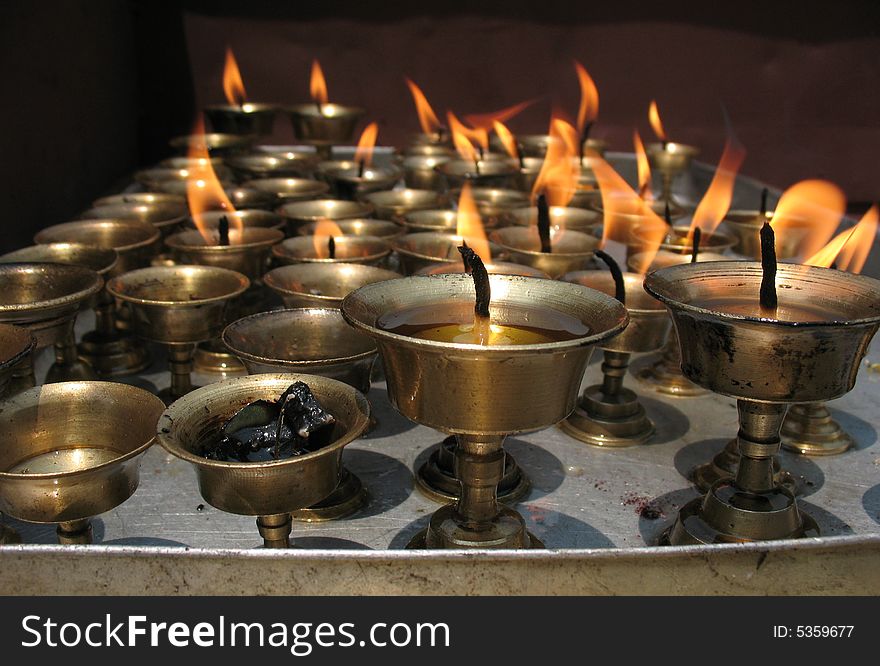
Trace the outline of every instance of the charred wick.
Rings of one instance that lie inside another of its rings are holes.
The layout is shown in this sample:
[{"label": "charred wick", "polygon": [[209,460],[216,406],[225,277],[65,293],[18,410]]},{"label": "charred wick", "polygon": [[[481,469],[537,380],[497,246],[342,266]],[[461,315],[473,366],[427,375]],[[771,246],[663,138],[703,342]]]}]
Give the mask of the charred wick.
[{"label": "charred wick", "polygon": [[330,259],[335,259],[336,249],[336,244],[334,236],[330,236],[328,242],[328,251]]},{"label": "charred wick", "polygon": [[475,301],[475,314],[481,317],[489,318],[489,307],[491,296],[491,291],[488,273],[481,258],[465,243],[457,248],[462,256],[466,272],[472,276],[474,284],[476,296]]},{"label": "charred wick", "polygon": [[608,254],[602,250],[595,250],[595,256],[605,263],[611,274],[615,284],[615,297],[621,304],[626,305],[626,299],[625,284],[621,270],[616,261]]},{"label": "charred wick", "polygon": [[541,253],[551,253],[552,251],[550,236],[550,215],[549,206],[545,194],[542,193],[537,196],[537,206],[538,214],[537,225],[541,248]]},{"label": "charred wick", "polygon": [[357,177],[359,178],[363,178],[365,166],[365,160],[359,160],[358,163],[358,172]]},{"label": "charred wick", "polygon": [[664,207],[664,217],[665,221],[669,227],[672,227],[671,211],[670,208],[669,201],[667,200]]},{"label": "charred wick", "polygon": [[225,214],[218,219],[218,228],[219,246],[229,246],[230,242],[229,237],[229,220]]},{"label": "charred wick", "polygon": [[765,219],[766,215],[769,191],[766,187],[762,189],[760,203],[760,216]]},{"label": "charred wick", "polygon": [[693,238],[693,243],[691,259],[691,263],[695,263],[698,261],[698,257],[702,233],[701,229],[698,227],[694,229]]},{"label": "charred wick", "polygon": [[775,234],[769,222],[765,221],[760,231],[761,251],[762,279],[760,289],[760,305],[763,310],[775,310],[778,305],[775,281],[777,269],[777,263],[775,247]]},{"label": "charred wick", "polygon": [[588,121],[585,125],[582,132],[580,137],[579,156],[579,162],[582,166],[585,154],[585,150],[586,144],[589,138],[590,133],[593,126],[593,121]]},{"label": "charred wick", "polygon": [[515,145],[516,153],[519,165],[520,170],[525,170],[524,156],[524,152],[522,144],[521,145],[518,141]]}]

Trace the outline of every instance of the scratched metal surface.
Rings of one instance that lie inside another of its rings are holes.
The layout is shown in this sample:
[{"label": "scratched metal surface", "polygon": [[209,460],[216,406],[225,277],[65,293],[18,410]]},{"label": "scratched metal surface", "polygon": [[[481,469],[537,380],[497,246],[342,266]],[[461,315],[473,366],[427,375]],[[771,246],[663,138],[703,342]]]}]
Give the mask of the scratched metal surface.
[{"label": "scratched metal surface", "polygon": [[[713,395],[687,399],[664,398],[645,389],[630,375],[626,384],[640,395],[658,431],[650,445],[620,450],[600,450],[577,442],[555,428],[509,438],[505,445],[532,479],[531,493],[517,506],[532,531],[551,549],[649,548],[659,532],[672,520],[678,507],[697,494],[685,477],[694,464],[710,459],[736,431],[736,412],[733,400]],[[336,522],[294,525],[295,546],[308,549],[401,549],[438,506],[414,488],[412,470],[425,459],[425,450],[440,439],[439,433],[405,420],[389,405],[383,382],[376,382],[368,395],[380,427],[346,448],[345,463],[360,476],[370,493],[370,504],[358,514]],[[205,504],[199,494],[193,469],[154,446],[143,459],[140,488],[127,503],[94,519],[95,550],[107,545],[127,546],[168,557],[176,548],[241,549],[243,556],[261,544],[252,518],[225,514]],[[801,505],[816,518],[824,536],[880,536],[880,448],[877,444],[877,429],[880,424],[880,373],[864,364],[855,390],[831,405],[834,414],[856,439],[856,449],[838,457],[809,459],[782,453],[782,465],[803,479],[807,492]],[[6,516],[5,521],[19,531],[26,544],[55,544],[54,527],[26,524]],[[123,380],[152,390],[168,384],[162,349],[155,347],[153,368],[140,377]],[[712,171],[698,164],[690,179],[678,184],[682,200],[691,200],[707,186]],[[761,184],[741,177],[735,195],[733,207],[756,207]],[[583,385],[598,382],[601,352],[595,353]],[[626,177],[633,171],[631,158],[619,155],[613,160]],[[648,502],[660,511],[659,519],[644,519],[638,511]],[[51,358],[45,352],[37,362],[37,377],[43,377]],[[867,361],[880,364],[880,343],[874,342]],[[81,333],[92,326],[91,314],[81,315],[77,328]],[[878,275],[875,247],[874,260],[866,272]],[[195,375],[197,384],[217,378]]]}]

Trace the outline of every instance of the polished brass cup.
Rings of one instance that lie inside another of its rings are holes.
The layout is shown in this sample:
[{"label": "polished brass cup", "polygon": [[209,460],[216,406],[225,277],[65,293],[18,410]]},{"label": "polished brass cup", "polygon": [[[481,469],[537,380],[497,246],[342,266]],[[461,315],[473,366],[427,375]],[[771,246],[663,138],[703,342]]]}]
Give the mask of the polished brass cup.
[{"label": "polished brass cup", "polygon": [[448,200],[444,195],[432,190],[409,189],[404,189],[372,192],[364,195],[362,199],[372,206],[377,217],[390,220],[400,221],[412,212],[433,209],[442,209],[448,205]]},{"label": "polished brass cup", "polygon": [[256,179],[290,178],[295,177],[310,178],[313,174],[318,161],[317,153],[310,151],[293,149],[285,151],[261,151],[249,154],[231,156],[225,163],[231,168],[238,178],[243,180]]},{"label": "polished brass cup", "polygon": [[448,151],[444,151],[439,154],[433,155],[409,155],[404,158],[401,165],[404,171],[403,177],[406,187],[417,189],[440,191],[445,190],[446,182],[442,175],[436,171],[436,167],[453,159],[453,155]]},{"label": "polished brass cup", "polygon": [[400,278],[400,274],[389,270],[365,264],[343,263],[301,263],[278,267],[265,274],[263,280],[265,285],[281,297],[286,307],[293,308],[321,307],[339,308],[345,296],[364,285],[379,281]]},{"label": "polished brass cup", "polygon": [[651,168],[660,174],[662,183],[661,200],[672,202],[672,185],[675,178],[688,169],[692,161],[699,153],[698,148],[684,144],[674,142],[650,143],[645,148]]},{"label": "polished brass cup", "polygon": [[[293,372],[330,378],[346,383],[364,394],[369,392],[372,371],[378,352],[375,342],[369,337],[349,326],[342,317],[338,308],[301,308],[260,313],[239,320],[226,327],[223,334],[224,344],[245,363],[249,374]],[[312,522],[338,519],[355,513],[367,503],[367,492],[359,478],[343,466],[339,485],[329,496],[314,505],[291,512],[294,519]]]},{"label": "polished brass cup", "polygon": [[[579,208],[556,206],[549,206],[551,228],[572,230],[592,235],[602,224],[602,215],[595,211]],[[539,209],[535,206],[513,209],[503,217],[506,223],[515,226],[537,226]]]},{"label": "polished brass cup", "polygon": [[514,226],[493,230],[488,237],[509,255],[510,261],[524,264],[543,271],[554,279],[569,272],[588,268],[600,243],[600,239],[587,233],[566,229],[550,228],[550,236],[552,252],[548,253],[541,252],[541,245],[537,226]]},{"label": "polished brass cup", "polygon": [[[223,511],[239,515],[257,516],[256,524],[266,547],[289,548],[292,523],[290,513],[317,504],[332,494],[339,484],[342,472],[341,459],[343,448],[362,434],[368,425],[370,409],[366,398],[354,388],[339,381],[316,375],[286,374],[257,374],[220,381],[196,390],[172,404],[160,418],[158,426],[159,443],[170,453],[194,465],[201,494],[207,503]],[[296,380],[306,383],[319,402],[336,420],[331,443],[315,452],[267,462],[226,462],[205,459],[203,452],[218,435],[221,427],[236,411],[257,399],[275,400]]]},{"label": "polished brass cup", "polygon": [[[389,220],[368,218],[356,218],[334,221],[345,236],[371,236],[381,238],[389,241],[406,233],[406,228],[400,224]],[[298,227],[297,234],[301,236],[313,236],[318,228],[319,222],[310,222]]]},{"label": "polished brass cup", "polygon": [[[461,256],[457,248],[462,245],[463,237],[454,233],[426,232],[419,232],[406,234],[391,241],[392,248],[399,258],[402,271],[406,275],[411,275],[425,268],[438,265],[453,265],[463,266]],[[490,247],[493,257],[504,256],[501,246],[494,243],[490,243]]]},{"label": "polished brass cup", "polygon": [[[665,344],[671,328],[671,321],[664,307],[643,290],[644,275],[623,273],[629,323],[626,329],[602,345],[605,360],[602,364],[603,383],[585,388],[574,412],[559,424],[562,430],[573,437],[591,445],[612,448],[646,444],[655,433],[655,427],[634,392],[623,386],[631,354],[655,351]],[[562,277],[563,281],[579,284],[613,296],[615,292],[615,282],[607,270],[592,270],[568,273]]]},{"label": "polished brass cup", "polygon": [[301,225],[326,219],[333,221],[369,217],[372,213],[372,207],[367,204],[360,202],[331,199],[317,199],[313,200],[283,204],[277,209],[277,213],[287,220],[288,228],[288,235],[295,235]]},{"label": "polished brass cup", "polygon": [[128,304],[131,309],[133,331],[141,337],[164,345],[168,348],[171,386],[158,394],[167,404],[188,393],[193,389],[191,377],[195,347],[197,343],[218,338],[227,322],[227,308],[229,303],[248,289],[250,282],[245,275],[228,269],[214,266],[188,265],[177,265],[139,269],[111,279],[107,285],[108,292],[117,299]]},{"label": "polished brass cup", "polygon": [[239,106],[225,104],[211,105],[204,108],[204,112],[213,131],[218,133],[249,136],[271,135],[279,107],[277,105],[260,103],[246,103]]},{"label": "polished brass cup", "polygon": [[320,105],[320,111],[317,103],[310,103],[292,106],[286,109],[290,117],[294,135],[298,139],[318,145],[323,144],[344,144],[352,141],[356,125],[367,112],[362,108],[329,103]]},{"label": "polished brass cup", "polygon": [[604,294],[576,285],[549,280],[497,275],[489,276],[494,297],[491,309],[493,322],[503,325],[514,309],[539,307],[571,316],[589,325],[589,334],[572,340],[537,344],[486,346],[425,340],[392,333],[376,325],[383,316],[411,307],[460,304],[466,314],[473,304],[473,281],[467,274],[409,278],[371,284],[352,293],[343,301],[342,314],[349,323],[377,339],[385,370],[389,400],[409,420],[456,435],[455,470],[462,487],[458,503],[445,506],[433,514],[428,529],[410,544],[436,548],[519,548],[541,545],[525,529],[522,517],[512,509],[498,507],[496,490],[504,472],[503,440],[507,434],[539,429],[561,421],[575,408],[579,386],[594,345],[618,333],[628,323],[625,307]]},{"label": "polished brass cup", "polygon": [[162,202],[155,203],[121,203],[96,206],[81,213],[79,217],[83,219],[133,219],[149,223],[159,230],[163,238],[174,232],[189,216],[189,211],[186,204]]},{"label": "polished brass cup", "polygon": [[182,264],[194,264],[224,268],[242,273],[252,280],[258,280],[268,268],[268,260],[273,247],[284,239],[284,234],[280,229],[253,226],[240,229],[231,228],[229,232],[229,245],[219,245],[219,234],[216,229],[203,232],[192,230],[182,231],[168,237],[165,242],[175,262]]},{"label": "polished brass cup", "polygon": [[705,496],[685,504],[666,538],[673,544],[714,543],[818,536],[816,522],[799,510],[793,493],[774,479],[773,460],[780,447],[780,430],[788,405],[797,402],[817,402],[842,396],[855,385],[859,364],[880,324],[880,281],[829,269],[786,264],[778,265],[776,283],[779,305],[774,317],[762,314],[757,306],[762,271],[759,262],[688,263],[651,273],[645,280],[645,289],[668,306],[680,338],[683,371],[688,378],[713,392],[737,398],[740,428],[737,438],[740,455],[736,476],[717,480]]},{"label": "polished brass cup", "polygon": [[171,139],[168,144],[180,153],[185,155],[197,148],[204,148],[213,157],[225,157],[246,151],[254,142],[257,137],[225,133],[205,133],[179,136]]},{"label": "polished brass cup", "polygon": [[[226,217],[232,229],[236,228],[240,225],[243,229],[254,228],[264,228],[282,230],[286,227],[286,221],[279,215],[269,211],[257,209],[246,209],[228,213],[224,211],[211,211],[203,212],[200,216],[200,222],[207,231],[213,233],[217,232],[221,218]],[[185,222],[185,227],[191,230],[198,229],[193,217],[188,217]]]},{"label": "polished brass cup", "polygon": [[276,207],[288,203],[314,200],[326,196],[330,189],[326,182],[300,177],[287,176],[289,177],[274,177],[260,178],[246,181],[242,186],[272,195]]},{"label": "polished brass cup", "polygon": [[[47,381],[59,381],[66,376],[94,376],[90,368],[79,361],[76,351],[74,327],[77,314],[84,307],[92,306],[103,285],[103,279],[98,273],[82,266],[53,263],[1,263],[0,268],[0,284],[4,285],[0,299],[0,323],[17,325],[28,329],[36,340],[35,351],[54,344],[56,351],[56,360],[47,377]],[[10,392],[17,392],[36,385],[31,355],[25,355],[13,369]]]},{"label": "polished brass cup", "polygon": [[58,541],[63,544],[87,544],[92,542],[90,518],[113,509],[129,498],[138,487],[140,460],[155,438],[156,423],[164,407],[160,400],[142,389],[113,382],[65,382],[32,388],[3,402],[3,417],[0,427],[0,511],[21,520],[36,523],[57,523]]},{"label": "polished brass cup", "polygon": [[274,247],[272,253],[277,263],[285,265],[304,263],[330,264],[335,263],[357,263],[373,265],[381,265],[392,250],[387,239],[370,236],[342,236],[334,237],[335,247],[335,256],[331,259],[326,248],[327,240],[316,243],[315,236],[298,236],[286,239]]},{"label": "polished brass cup", "polygon": [[513,160],[496,156],[491,157],[487,155],[475,163],[469,160],[457,159],[446,161],[436,166],[435,170],[444,178],[446,190],[453,190],[462,188],[466,182],[475,187],[496,188],[515,188],[518,175],[518,164]]}]

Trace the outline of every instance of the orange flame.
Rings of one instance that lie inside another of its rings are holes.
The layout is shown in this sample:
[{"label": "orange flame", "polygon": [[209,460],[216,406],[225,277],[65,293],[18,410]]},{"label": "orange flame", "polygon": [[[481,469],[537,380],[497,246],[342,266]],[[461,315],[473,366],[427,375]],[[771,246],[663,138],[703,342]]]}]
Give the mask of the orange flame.
[{"label": "orange flame", "polygon": [[411,80],[405,77],[405,80],[409,88],[415,104],[421,128],[424,134],[432,134],[437,133],[441,126],[440,122],[421,89]]},{"label": "orange flame", "polygon": [[542,165],[531,192],[532,202],[535,206],[539,194],[544,193],[550,206],[567,206],[576,192],[579,177],[578,154],[578,133],[571,124],[557,117],[552,117],[550,125],[548,147]]},{"label": "orange flame", "polygon": [[364,166],[370,166],[378,134],[378,126],[376,122],[371,122],[363,131],[357,145],[357,148],[354,157],[354,162],[363,162]]},{"label": "orange flame", "polygon": [[[243,224],[240,217],[235,215],[236,210],[223,189],[214,171],[205,141],[192,141],[187,156],[198,161],[202,168],[191,169],[186,182],[187,201],[193,221],[206,243],[216,244],[216,238],[204,222],[203,213],[207,211],[220,210],[230,213],[228,217],[230,225],[230,242],[235,242],[236,236],[241,239]],[[204,136],[204,121],[199,117],[193,131],[194,136]]]},{"label": "orange flame", "polygon": [[651,126],[656,135],[660,141],[665,142],[667,141],[667,136],[660,119],[660,117],[656,101],[652,100],[650,104],[648,115]]},{"label": "orange flame", "polygon": [[576,125],[579,136],[582,134],[587,123],[594,122],[598,116],[599,104],[599,99],[598,90],[593,80],[585,68],[575,59],[574,64],[577,74],[581,91],[581,96]]},{"label": "orange flame", "polygon": [[[482,130],[487,133],[493,126],[495,121],[506,122],[514,117],[533,104],[537,100],[536,98],[519,103],[498,111],[482,114],[472,114],[465,116],[465,119],[470,125],[478,130]],[[488,144],[482,145],[486,148]]]},{"label": "orange flame", "polygon": [[486,264],[491,263],[491,253],[489,245],[475,201],[472,195],[470,183],[465,182],[460,195],[457,212],[457,235],[463,238],[467,243]]},{"label": "orange flame", "polygon": [[877,234],[878,224],[880,220],[880,210],[875,203],[853,228],[839,234],[823,248],[805,261],[807,265],[828,267],[836,262],[838,269],[860,274]]},{"label": "orange flame", "polygon": [[316,258],[330,258],[329,245],[330,238],[336,238],[343,235],[341,228],[334,222],[326,218],[322,218],[317,221],[313,235],[313,242]]},{"label": "orange flame", "polygon": [[501,121],[495,121],[493,124],[494,131],[499,138],[507,153],[514,159],[518,159],[519,153],[514,135],[510,131]]},{"label": "orange flame", "polygon": [[727,140],[721,157],[710,185],[700,202],[693,216],[689,234],[689,239],[695,229],[700,228],[703,234],[711,235],[722,221],[730,207],[737,174],[746,156],[746,150],[735,137],[729,136]]},{"label": "orange flame", "polygon": [[638,224],[642,246],[642,264],[631,268],[635,272],[644,274],[654,259],[668,231],[668,226],[650,207],[604,159],[596,157],[591,164],[601,192],[604,212],[603,245],[609,240],[625,243],[630,241],[633,228]]},{"label": "orange flame", "polygon": [[804,180],[788,188],[781,197],[771,220],[776,237],[777,247],[790,234],[804,236],[797,245],[799,257],[813,257],[831,238],[845,212],[845,196],[842,190],[831,182],[820,180]]},{"label": "orange flame", "polygon": [[328,104],[328,94],[326,81],[321,67],[317,59],[314,59],[311,66],[310,89],[310,94],[313,100],[320,104]]},{"label": "orange flame", "polygon": [[241,107],[246,101],[246,93],[238,66],[232,50],[229,46],[227,46],[223,76],[223,88],[228,104]]},{"label": "orange flame", "polygon": [[[471,130],[462,124],[450,110],[447,114],[447,118],[452,136],[454,145],[457,151],[462,158],[471,162],[477,162],[477,152],[471,140],[474,130]],[[488,138],[485,143],[488,145]]]},{"label": "orange flame", "polygon": [[641,198],[648,202],[653,201],[653,193],[651,189],[651,174],[649,162],[642,140],[637,130],[633,130],[633,142],[637,161],[638,181],[638,193]]}]

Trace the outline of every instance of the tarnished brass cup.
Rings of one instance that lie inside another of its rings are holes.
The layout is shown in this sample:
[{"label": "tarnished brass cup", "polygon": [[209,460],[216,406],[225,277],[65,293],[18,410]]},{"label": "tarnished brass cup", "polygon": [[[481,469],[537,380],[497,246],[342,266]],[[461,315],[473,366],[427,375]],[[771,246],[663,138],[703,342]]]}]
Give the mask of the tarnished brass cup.
[{"label": "tarnished brass cup", "polygon": [[[591,234],[602,224],[602,215],[595,211],[569,207],[555,206],[549,206],[551,228],[566,229]],[[513,209],[505,215],[504,220],[509,224],[516,226],[537,226],[538,218],[538,210],[536,206]]]},{"label": "tarnished brass cup", "polygon": [[357,122],[367,113],[364,109],[357,107],[345,106],[333,103],[321,104],[320,109],[316,103],[308,103],[286,108],[291,120],[294,136],[298,139],[317,144],[343,144],[352,141]]},{"label": "tarnished brass cup", "polygon": [[370,236],[342,236],[334,237],[335,247],[335,258],[330,258],[326,246],[329,239],[316,242],[316,236],[298,236],[286,239],[273,248],[272,253],[277,262],[285,265],[303,263],[360,263],[374,265],[380,265],[391,252],[391,246],[387,239]]},{"label": "tarnished brass cup", "polygon": [[372,207],[367,204],[360,202],[331,199],[317,199],[308,201],[288,203],[282,205],[277,209],[278,213],[287,220],[288,228],[288,235],[295,235],[299,227],[304,224],[325,219],[333,221],[369,217],[372,212]]},{"label": "tarnished brass cup", "polygon": [[245,275],[225,268],[196,265],[179,265],[144,268],[113,278],[108,282],[107,289],[112,296],[130,305],[133,330],[141,337],[167,346],[171,373],[171,386],[158,394],[167,404],[193,390],[190,374],[193,367],[193,354],[197,343],[217,338],[227,322],[226,313],[228,303],[246,291],[251,283]]},{"label": "tarnished brass cup", "polygon": [[204,112],[214,132],[237,135],[254,136],[272,134],[276,115],[279,109],[278,105],[258,103],[246,103],[239,106],[218,104],[205,107]]},{"label": "tarnished brass cup", "polygon": [[[409,278],[371,284],[352,293],[343,301],[342,314],[349,323],[377,339],[384,365],[389,399],[398,411],[413,421],[456,435],[455,468],[463,490],[457,504],[443,507],[432,516],[429,528],[410,544],[436,548],[521,548],[539,544],[525,529],[522,517],[512,509],[498,507],[496,491],[504,471],[503,439],[509,434],[543,428],[561,421],[575,408],[579,386],[593,346],[618,333],[627,324],[626,308],[604,294],[577,285],[549,280],[497,275],[490,276],[493,299],[491,309],[493,321],[502,326],[516,309],[563,313],[589,325],[589,334],[571,340],[534,344],[486,346],[419,339],[385,330],[377,325],[383,316],[416,306],[461,306],[465,312],[473,307],[473,281],[467,274]],[[540,391],[528,391],[528,386],[540,386]]]},{"label": "tarnished brass cup", "polygon": [[264,275],[264,284],[278,294],[288,308],[323,307],[339,308],[344,297],[364,285],[379,281],[400,278],[401,274],[381,268],[364,264],[344,263],[303,263],[277,267]]},{"label": "tarnished brass cup", "polygon": [[204,147],[211,156],[224,157],[245,151],[255,141],[256,137],[225,133],[208,133],[204,134],[185,135],[172,138],[169,143],[172,148],[183,154],[188,154],[193,148]]},{"label": "tarnished brass cup", "polygon": [[[371,375],[378,351],[373,339],[349,326],[336,308],[301,308],[260,313],[239,320],[226,327],[222,338],[227,347],[241,359],[250,374],[291,372],[319,375],[346,383],[364,394],[369,392]],[[331,495],[314,505],[292,511],[292,517],[297,520],[322,521],[338,519],[356,512],[367,503],[367,492],[359,478],[343,466],[339,485]]]},{"label": "tarnished brass cup", "polygon": [[25,328],[8,324],[0,324],[0,400],[6,395],[15,367],[21,362],[34,350],[36,343],[34,336]]},{"label": "tarnished brass cup", "polygon": [[446,182],[442,175],[437,172],[436,167],[453,159],[453,154],[444,151],[440,154],[434,155],[409,155],[403,159],[402,164],[405,185],[409,188],[439,191],[444,190]]},{"label": "tarnished brass cup", "polygon": [[378,191],[365,194],[362,199],[373,207],[376,216],[383,219],[398,220],[415,211],[444,208],[448,203],[446,197],[433,190],[403,189],[398,190]]},{"label": "tarnished brass cup", "polygon": [[[655,351],[665,344],[672,324],[665,307],[647,294],[643,289],[644,276],[631,273],[623,273],[629,324],[620,334],[603,343],[604,361],[602,365],[603,383],[587,387],[583,392],[576,409],[560,426],[566,433],[588,444],[605,447],[622,447],[647,443],[655,431],[655,427],[633,391],[623,386],[631,354]],[[615,282],[607,270],[569,272],[560,279],[614,295]]]},{"label": "tarnished brass cup", "polygon": [[330,188],[326,182],[319,181],[301,177],[272,177],[270,178],[262,178],[246,181],[243,185],[248,188],[272,195],[277,206],[293,202],[308,201],[325,196],[329,192]]},{"label": "tarnished brass cup", "polygon": [[[51,345],[56,345],[56,365],[51,368],[47,380],[57,380],[67,375],[92,375],[90,368],[77,359],[74,332],[75,319],[80,309],[92,305],[103,285],[103,279],[98,273],[82,266],[56,263],[2,263],[0,267],[0,283],[3,287],[0,297],[0,322],[22,326],[30,331],[36,341],[35,351]],[[13,369],[12,391],[16,392],[36,384],[31,355],[26,355]]]},{"label": "tarnished brass cup", "polygon": [[[411,275],[427,267],[438,265],[463,265],[460,253],[457,248],[462,245],[463,237],[454,233],[426,232],[419,232],[404,235],[391,241],[392,247],[399,257],[401,267],[405,275]],[[503,256],[503,249],[495,243],[490,243],[490,247],[493,257]]]},{"label": "tarnished brass cup", "polygon": [[[400,224],[387,220],[368,218],[357,218],[334,221],[345,236],[372,236],[388,240],[398,237],[406,233],[406,228]],[[314,236],[320,222],[310,222],[299,227],[297,233],[301,236]]]},{"label": "tarnished brass cup", "polygon": [[566,229],[550,228],[550,236],[552,251],[548,253],[541,252],[541,246],[537,227],[514,226],[493,230],[488,238],[508,253],[511,261],[524,264],[538,269],[555,278],[572,271],[586,269],[590,263],[601,240],[587,233]]},{"label": "tarnished brass cup", "polygon": [[369,166],[362,169],[358,164],[345,162],[340,166],[326,170],[321,175],[329,184],[334,195],[347,200],[358,200],[373,192],[391,190],[400,179],[403,173],[401,169],[395,165],[381,167]]},{"label": "tarnished brass cup", "polygon": [[160,231],[163,238],[173,232],[190,215],[186,205],[178,203],[124,203],[110,204],[94,207],[80,214],[80,219],[131,219],[143,221],[151,224]]},{"label": "tarnished brass cup", "polygon": [[[362,434],[368,425],[370,408],[366,398],[354,388],[339,381],[316,375],[286,374],[257,374],[220,381],[196,390],[172,404],[160,418],[158,426],[159,443],[170,453],[194,465],[201,493],[206,502],[219,509],[233,514],[257,516],[257,526],[266,547],[289,547],[292,523],[290,513],[316,504],[331,495],[338,486],[342,473],[341,458],[343,448]],[[236,411],[257,399],[276,400],[292,384],[298,381],[306,383],[319,402],[336,420],[331,443],[315,452],[267,462],[230,462],[209,460],[204,457],[204,451],[218,435],[221,427]]]},{"label": "tarnished brass cup", "polygon": [[645,149],[651,168],[660,174],[662,183],[661,200],[672,202],[672,184],[675,178],[689,168],[694,157],[700,153],[698,148],[684,144],[673,142],[647,144]]},{"label": "tarnished brass cup", "polygon": [[437,165],[434,169],[445,179],[445,186],[447,190],[461,189],[466,182],[475,187],[498,188],[514,188],[518,177],[518,164],[508,158],[492,157],[487,156],[476,162],[460,159],[453,159]]},{"label": "tarnished brass cup", "polygon": [[269,256],[272,248],[284,238],[284,233],[276,228],[266,228],[254,226],[240,229],[231,228],[229,232],[229,245],[220,245],[217,229],[204,232],[210,236],[206,239],[202,232],[191,230],[179,232],[168,237],[165,242],[176,262],[183,264],[194,264],[226,268],[245,274],[250,280],[258,280],[267,269]]},{"label": "tarnished brass cup", "polygon": [[735,477],[716,480],[706,495],[684,505],[667,538],[672,544],[707,543],[792,538],[818,535],[816,522],[799,511],[794,495],[774,479],[773,460],[780,447],[780,428],[789,403],[814,402],[841,397],[855,385],[859,364],[880,324],[880,281],[829,269],[786,264],[778,265],[776,283],[779,305],[774,314],[762,313],[757,306],[762,273],[760,263],[739,261],[686,264],[660,270],[646,277],[645,289],[668,306],[680,338],[683,371],[688,378],[713,392],[737,398],[740,425],[737,439],[741,456]]},{"label": "tarnished brass cup", "polygon": [[160,400],[142,389],[113,382],[65,382],[32,388],[4,401],[0,431],[0,511],[21,520],[37,523],[57,523],[58,541],[63,544],[87,544],[92,542],[90,518],[113,509],[129,498],[138,487],[140,459],[155,439],[156,423],[164,407]]},{"label": "tarnished brass cup", "polygon": [[[283,230],[286,225],[285,220],[277,214],[269,211],[256,209],[249,209],[245,210],[237,210],[231,214],[224,211],[209,211],[201,214],[200,219],[206,230],[212,233],[216,232],[221,218],[225,216],[234,230],[240,223],[242,228],[265,228]],[[187,217],[185,224],[186,228],[196,230],[197,226],[192,217]]]},{"label": "tarnished brass cup", "polygon": [[317,154],[310,150],[289,150],[267,152],[261,151],[250,154],[232,156],[226,160],[226,164],[242,179],[263,179],[297,177],[311,177],[313,173],[318,160]]}]

